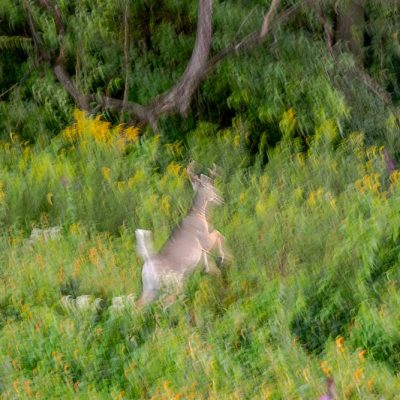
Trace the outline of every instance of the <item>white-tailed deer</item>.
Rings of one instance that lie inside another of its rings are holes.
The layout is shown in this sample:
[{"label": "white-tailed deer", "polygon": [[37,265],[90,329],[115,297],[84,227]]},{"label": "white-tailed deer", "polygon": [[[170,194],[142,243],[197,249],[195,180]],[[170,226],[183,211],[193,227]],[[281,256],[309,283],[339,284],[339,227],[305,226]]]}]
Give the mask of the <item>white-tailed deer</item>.
[{"label": "white-tailed deer", "polygon": [[223,201],[213,184],[213,180],[216,174],[216,166],[210,172],[210,177],[203,175],[198,176],[193,173],[193,161],[187,167],[187,172],[195,193],[192,206],[188,214],[176,228],[164,246],[158,253],[154,252],[152,243],[151,232],[139,229],[135,230],[138,251],[144,262],[142,270],[142,282],[143,286],[141,298],[135,303],[139,306],[145,305],[156,299],[162,287],[178,286],[178,288],[182,286],[188,274],[193,271],[203,260],[206,272],[219,275],[221,271],[208,258],[210,251],[216,247],[223,262],[228,255],[224,247],[224,239],[221,233],[216,230],[210,230],[210,224],[207,213],[209,203],[223,204]]},{"label": "white-tailed deer", "polygon": [[[210,177],[203,175],[198,176],[193,173],[194,162],[190,162],[187,171],[195,193],[192,206],[188,214],[176,228],[160,252],[156,253],[153,248],[152,240],[150,231],[139,229],[135,230],[138,251],[144,261],[142,272],[142,295],[135,304],[140,307],[145,305],[156,299],[163,287],[181,289],[188,274],[192,271],[203,261],[206,272],[220,276],[220,270],[208,256],[211,250],[216,248],[223,262],[229,255],[224,247],[224,239],[221,233],[216,230],[210,230],[211,226],[207,216],[207,210],[210,203],[222,204],[223,202],[213,183],[216,173],[216,166],[210,172]],[[71,295],[62,297],[61,302],[64,308],[76,311],[84,310],[90,308],[96,310],[102,307],[102,299],[94,299],[89,295],[83,295],[73,299]],[[110,310],[119,310],[133,303],[133,295],[116,297],[112,299]],[[173,296],[169,296],[169,301],[173,300]]]}]

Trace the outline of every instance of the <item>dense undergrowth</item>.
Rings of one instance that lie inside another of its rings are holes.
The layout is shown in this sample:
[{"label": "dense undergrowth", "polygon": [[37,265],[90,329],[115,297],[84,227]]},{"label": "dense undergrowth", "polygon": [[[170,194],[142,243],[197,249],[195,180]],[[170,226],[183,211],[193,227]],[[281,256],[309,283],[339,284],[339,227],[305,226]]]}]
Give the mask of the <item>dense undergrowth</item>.
[{"label": "dense undergrowth", "polygon": [[[184,142],[165,143],[157,136],[139,138],[137,129],[110,126],[98,119],[92,120],[75,111],[75,123],[47,144],[25,145],[15,136],[0,146],[0,215],[2,230],[0,245],[0,397],[5,398],[39,398],[266,399],[314,399],[324,393],[326,376],[332,376],[340,399],[394,399],[400,392],[400,293],[399,234],[400,214],[399,171],[386,172],[383,148],[366,146],[361,132],[349,133],[346,139],[339,136],[334,120],[325,120],[305,145],[291,136],[296,118],[292,109],[284,113],[280,124],[283,140],[269,153],[266,167],[258,159],[250,161],[246,147],[247,134],[238,127],[216,132],[203,123]],[[196,271],[179,300],[165,310],[161,301],[140,312],[130,308],[120,313],[69,312],[61,307],[60,299],[63,294],[79,295],[88,293],[108,299],[126,293],[140,294],[141,261],[136,254],[133,230],[139,227],[153,230],[157,249],[188,210],[192,194],[184,168],[191,157],[205,168],[215,162],[221,170],[216,184],[225,197],[225,205],[212,210],[212,222],[225,236],[235,258],[218,279]],[[43,227],[62,225],[63,235],[56,240],[26,244],[32,227]]]}]

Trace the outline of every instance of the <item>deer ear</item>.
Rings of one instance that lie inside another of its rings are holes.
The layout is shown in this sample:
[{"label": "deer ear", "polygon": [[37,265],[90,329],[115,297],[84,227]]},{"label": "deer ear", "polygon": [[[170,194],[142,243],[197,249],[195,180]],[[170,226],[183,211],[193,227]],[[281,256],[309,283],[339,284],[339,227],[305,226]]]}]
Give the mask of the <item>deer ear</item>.
[{"label": "deer ear", "polygon": [[197,190],[199,186],[200,182],[200,178],[195,174],[193,170],[195,165],[195,161],[193,159],[189,164],[186,170],[188,177],[192,185],[194,190]]},{"label": "deer ear", "polygon": [[199,188],[201,184],[200,178],[197,176],[193,177],[189,177],[189,179],[194,190],[195,191],[197,191]]},{"label": "deer ear", "polygon": [[213,163],[213,167],[212,169],[208,169],[210,178],[213,179],[214,179],[218,176],[219,176],[217,171],[217,167],[215,163]]}]

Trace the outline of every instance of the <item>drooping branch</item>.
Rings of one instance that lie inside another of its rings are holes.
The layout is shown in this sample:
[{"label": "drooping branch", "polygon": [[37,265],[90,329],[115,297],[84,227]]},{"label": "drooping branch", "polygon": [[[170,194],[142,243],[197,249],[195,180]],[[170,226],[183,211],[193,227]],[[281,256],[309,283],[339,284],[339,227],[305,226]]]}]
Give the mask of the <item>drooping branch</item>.
[{"label": "drooping branch", "polygon": [[[214,67],[222,60],[229,56],[239,54],[251,49],[263,42],[267,35],[267,34],[271,32],[271,27],[270,27],[273,15],[270,8],[264,19],[263,26],[267,28],[265,35],[261,35],[261,30],[254,31],[246,36],[242,39],[233,42],[221,50],[208,60],[207,72],[211,72]],[[281,25],[289,19],[299,8],[301,4],[297,4],[283,11],[276,17],[273,25],[276,27]]]},{"label": "drooping branch", "polygon": [[[61,12],[58,5],[54,5],[50,0],[37,0],[39,5],[46,10],[52,15],[56,28],[57,33],[60,46],[58,54],[53,62],[53,71],[56,77],[73,99],[75,103],[82,109],[86,111],[90,111],[89,98],[79,91],[64,66],[65,58],[65,48],[63,43],[66,30],[64,24]],[[46,54],[45,58],[50,60],[50,55],[40,45],[41,53]],[[33,36],[37,36],[36,30],[33,22],[30,26]],[[28,14],[31,14],[28,0],[26,3]]]}]

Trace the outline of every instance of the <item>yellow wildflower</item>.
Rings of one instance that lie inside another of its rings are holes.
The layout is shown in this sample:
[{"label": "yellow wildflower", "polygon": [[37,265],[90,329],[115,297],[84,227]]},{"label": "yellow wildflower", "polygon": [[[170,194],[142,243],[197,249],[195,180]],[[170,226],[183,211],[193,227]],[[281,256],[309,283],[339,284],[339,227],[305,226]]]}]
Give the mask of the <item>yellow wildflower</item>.
[{"label": "yellow wildflower", "polygon": [[19,383],[19,379],[15,379],[17,380],[13,381],[13,388],[15,392],[19,393],[19,388],[18,390]]},{"label": "yellow wildflower", "polygon": [[181,166],[177,163],[173,161],[167,167],[167,173],[170,175],[175,176],[179,176],[180,170],[181,170]]},{"label": "yellow wildflower", "polygon": [[328,365],[326,361],[322,361],[320,364],[320,367],[325,376],[329,377],[332,370],[333,369],[329,366]]},{"label": "yellow wildflower", "polygon": [[68,127],[63,131],[64,138],[65,137],[68,141],[72,141],[79,136],[78,131],[75,125],[72,126]]},{"label": "yellow wildflower", "polygon": [[306,382],[309,382],[309,372],[308,368],[304,368],[302,372],[303,375]]},{"label": "yellow wildflower", "polygon": [[302,199],[303,197],[303,189],[301,187],[297,187],[294,191],[294,195],[296,199]]},{"label": "yellow wildflower", "polygon": [[159,201],[157,194],[153,194],[151,195],[150,195],[149,199],[149,203],[153,208],[159,206],[158,199]]},{"label": "yellow wildflower", "polygon": [[50,191],[50,193],[48,193],[46,197],[47,197],[47,202],[52,206],[53,206],[52,197],[53,199],[53,195]]},{"label": "yellow wildflower", "polygon": [[307,201],[307,205],[310,207],[314,205],[315,205],[316,201],[316,192],[312,191],[309,194]]},{"label": "yellow wildflower", "polygon": [[391,173],[390,177],[391,187],[392,188],[397,185],[398,182],[400,178],[400,170],[395,170]]},{"label": "yellow wildflower", "polygon": [[356,189],[361,193],[364,193],[365,191],[364,187],[363,186],[362,182],[359,178],[357,181],[356,179],[355,185]]},{"label": "yellow wildflower", "polygon": [[139,133],[139,128],[132,126],[130,126],[124,130],[124,134],[125,138],[131,141],[135,141],[138,139]]},{"label": "yellow wildflower", "polygon": [[265,188],[269,185],[268,184],[269,180],[268,175],[262,175],[259,179],[259,186],[264,189]]},{"label": "yellow wildflower", "polygon": [[336,124],[334,120],[330,119],[323,121],[323,123],[316,130],[316,138],[318,139],[324,137],[330,141],[334,140],[336,138],[338,129]]},{"label": "yellow wildflower", "polygon": [[98,265],[99,260],[98,258],[97,249],[94,247],[93,247],[89,249],[89,251],[88,255],[90,262],[94,265]]},{"label": "yellow wildflower", "polygon": [[142,180],[142,179],[145,175],[144,171],[139,169],[135,173],[135,175],[128,180],[128,187],[131,188],[138,182]]},{"label": "yellow wildflower", "polygon": [[165,215],[169,216],[170,214],[170,196],[166,195],[164,195],[162,196],[161,205],[162,209]]},{"label": "yellow wildflower", "polygon": [[110,178],[110,170],[111,172],[110,168],[106,167],[103,167],[102,170],[102,174],[105,180],[109,180]]},{"label": "yellow wildflower", "polygon": [[80,227],[79,223],[74,223],[71,225],[69,230],[72,235],[76,235],[80,233],[81,230]]},{"label": "yellow wildflower", "polygon": [[24,390],[26,394],[28,397],[32,396],[32,390],[30,384],[31,386],[31,382],[30,380],[26,380],[24,383]]},{"label": "yellow wildflower", "polygon": [[343,351],[344,349],[344,338],[341,336],[337,338],[335,342],[336,343],[336,347],[339,351]]},{"label": "yellow wildflower", "polygon": [[286,134],[289,134],[294,130],[296,123],[295,111],[294,108],[289,108],[288,110],[283,113],[279,126],[282,132]]},{"label": "yellow wildflower", "polygon": [[355,372],[354,373],[354,378],[357,384],[360,383],[360,382],[364,375],[363,368],[357,368]]},{"label": "yellow wildflower", "polygon": [[305,163],[304,161],[305,157],[303,153],[297,153],[296,156],[298,162],[301,167],[302,167],[306,164]]},{"label": "yellow wildflower", "polygon": [[0,202],[3,202],[5,198],[5,194],[3,190],[4,184],[4,183],[0,181]]},{"label": "yellow wildflower", "polygon": [[124,191],[126,182],[124,181],[118,181],[117,183],[117,187],[120,192],[123,192]]},{"label": "yellow wildflower", "polygon": [[256,204],[256,207],[255,207],[257,215],[265,215],[267,208],[266,204],[265,199],[261,198]]},{"label": "yellow wildflower", "polygon": [[366,153],[367,157],[371,160],[376,158],[376,152],[378,151],[378,147],[375,145],[366,149]]},{"label": "yellow wildflower", "polygon": [[367,352],[367,350],[363,349],[365,350],[363,350],[358,353],[358,357],[361,362],[364,361],[365,357],[365,355]]},{"label": "yellow wildflower", "polygon": [[81,259],[79,258],[75,260],[74,260],[73,264],[74,268],[74,272],[73,272],[75,277],[79,276],[80,275],[80,271],[82,263]]}]

